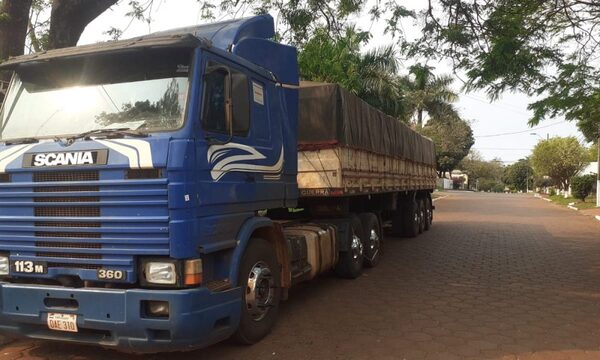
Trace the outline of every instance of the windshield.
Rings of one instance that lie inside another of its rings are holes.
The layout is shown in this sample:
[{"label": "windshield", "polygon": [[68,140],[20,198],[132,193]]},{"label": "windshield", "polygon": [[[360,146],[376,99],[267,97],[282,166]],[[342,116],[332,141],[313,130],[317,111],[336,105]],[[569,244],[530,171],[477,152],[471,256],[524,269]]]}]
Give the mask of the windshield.
[{"label": "windshield", "polygon": [[171,54],[162,56],[167,61],[158,61],[161,56],[155,56],[150,60],[142,61],[148,57],[128,56],[109,63],[98,59],[49,65],[40,65],[17,72],[10,88],[0,116],[0,140],[4,141],[12,139],[54,137],[77,134],[88,131],[100,129],[126,128],[148,132],[179,129],[183,124],[189,83],[188,78],[189,56],[179,58]]}]

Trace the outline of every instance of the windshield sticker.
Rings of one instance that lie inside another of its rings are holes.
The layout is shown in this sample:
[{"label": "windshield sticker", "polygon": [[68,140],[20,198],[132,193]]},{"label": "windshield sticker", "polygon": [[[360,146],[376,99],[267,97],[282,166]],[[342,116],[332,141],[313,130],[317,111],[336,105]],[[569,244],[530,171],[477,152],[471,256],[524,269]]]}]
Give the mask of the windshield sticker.
[{"label": "windshield sticker", "polygon": [[263,86],[257,83],[253,82],[252,81],[253,90],[253,94],[254,102],[255,102],[261,105],[264,105],[264,97]]},{"label": "windshield sticker", "polygon": [[179,73],[188,73],[189,71],[189,66],[185,65],[178,64],[176,72]]}]

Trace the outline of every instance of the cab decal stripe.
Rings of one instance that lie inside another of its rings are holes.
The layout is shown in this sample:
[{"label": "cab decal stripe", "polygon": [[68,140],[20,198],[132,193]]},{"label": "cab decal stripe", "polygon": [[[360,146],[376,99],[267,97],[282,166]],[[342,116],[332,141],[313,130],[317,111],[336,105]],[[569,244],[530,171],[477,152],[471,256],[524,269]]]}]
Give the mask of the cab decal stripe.
[{"label": "cab decal stripe", "polygon": [[140,168],[153,168],[153,162],[151,148],[150,144],[147,141],[134,139],[114,139],[108,141],[122,145],[133,148],[136,150],[138,158],[138,163]]},{"label": "cab decal stripe", "polygon": [[95,139],[95,141],[127,157],[129,161],[130,168],[134,169],[145,168],[154,168],[150,144],[148,142],[141,140],[125,139],[103,140]]},{"label": "cab decal stripe", "polygon": [[18,145],[10,148],[0,153],[0,173],[4,173],[6,171],[6,167],[24,153],[33,148],[36,144],[27,144],[25,145]]}]

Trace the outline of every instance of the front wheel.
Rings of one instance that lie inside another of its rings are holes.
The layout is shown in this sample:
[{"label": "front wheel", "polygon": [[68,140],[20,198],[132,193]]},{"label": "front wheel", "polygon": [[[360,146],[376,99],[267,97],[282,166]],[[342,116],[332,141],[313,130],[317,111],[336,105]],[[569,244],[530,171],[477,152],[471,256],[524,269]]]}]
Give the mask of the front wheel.
[{"label": "front wheel", "polygon": [[266,240],[258,238],[251,238],[241,263],[239,277],[239,286],[243,289],[241,318],[239,327],[234,336],[235,340],[242,344],[254,344],[266,336],[271,330],[276,320],[280,301],[280,271],[276,255],[273,248]]}]

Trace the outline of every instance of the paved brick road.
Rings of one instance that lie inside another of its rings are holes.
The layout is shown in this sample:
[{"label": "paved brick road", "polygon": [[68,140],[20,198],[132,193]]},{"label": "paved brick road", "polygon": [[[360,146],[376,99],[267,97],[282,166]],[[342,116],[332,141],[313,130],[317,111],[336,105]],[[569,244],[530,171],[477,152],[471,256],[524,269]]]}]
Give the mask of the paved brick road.
[{"label": "paved brick road", "polygon": [[[271,336],[253,347],[241,347],[227,343],[191,353],[149,356],[144,358],[161,359],[349,359],[600,359],[600,222],[539,200],[523,196],[453,193],[450,197],[437,201],[436,223],[431,231],[414,240],[388,239],[384,262],[356,281],[345,281],[328,276],[296,288],[283,306],[279,323]],[[90,347],[22,340],[11,343],[0,349],[0,359],[25,358],[54,359],[144,359]]]}]

